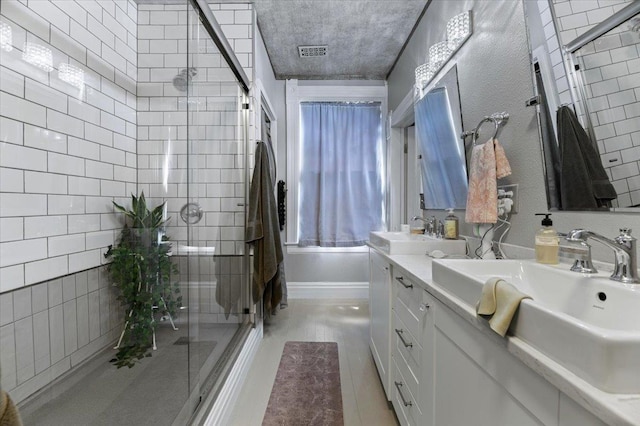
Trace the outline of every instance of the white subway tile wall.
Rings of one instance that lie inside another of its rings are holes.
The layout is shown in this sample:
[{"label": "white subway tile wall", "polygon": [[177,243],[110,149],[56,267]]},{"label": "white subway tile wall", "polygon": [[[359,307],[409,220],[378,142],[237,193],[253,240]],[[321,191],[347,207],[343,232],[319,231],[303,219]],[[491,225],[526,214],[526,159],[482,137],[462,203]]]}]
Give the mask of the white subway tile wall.
[{"label": "white subway tile wall", "polygon": [[[188,16],[185,7],[166,5],[144,5],[138,7],[138,143],[137,160],[139,189],[144,191],[151,202],[157,204],[167,200],[168,213],[171,219],[166,233],[176,244],[187,244],[187,228],[178,214],[188,198],[200,204],[206,214],[201,222],[193,227],[191,238],[196,244],[216,247],[216,255],[241,255],[244,251],[243,237],[238,231],[238,223],[243,224],[244,183],[243,136],[240,132],[240,91],[233,75],[220,55],[219,51],[197,22],[190,22],[193,35],[201,33],[199,40],[187,40]],[[252,76],[252,50],[253,12],[249,4],[212,5],[213,12],[248,76]],[[185,91],[180,91],[172,82],[189,72],[189,68],[195,68],[188,99]],[[229,216],[231,221],[219,220]],[[239,215],[238,222],[234,222],[235,215]],[[190,183],[187,195],[187,177]],[[187,123],[189,140],[187,144]]]},{"label": "white subway tile wall", "polygon": [[[132,0],[104,1],[31,0],[27,1],[3,0],[0,21],[12,27],[13,50],[0,52],[0,170],[2,181],[0,188],[0,293],[102,264],[102,252],[114,241],[121,224],[110,204],[115,199],[123,203],[136,186],[136,150],[137,4]],[[22,51],[25,40],[50,49],[53,60],[51,73],[44,71],[22,60]],[[84,85],[73,85],[60,79],[58,72],[62,63],[69,64],[83,71]],[[44,352],[36,346],[37,357],[32,355],[18,373],[22,377],[34,371],[33,362],[41,366]],[[71,335],[66,337],[68,344],[78,340]],[[65,318],[71,318],[73,311],[66,309]],[[43,323],[40,317],[31,324]],[[135,157],[127,163],[127,154]]]},{"label": "white subway tile wall", "polygon": [[[580,49],[580,57],[579,62],[584,74],[592,124],[599,142],[599,147],[604,166],[618,194],[618,199],[614,202],[614,206],[638,205],[640,201],[639,193],[631,183],[640,178],[640,165],[638,156],[640,145],[640,88],[640,68],[640,44],[635,40],[628,37],[627,26],[622,26]],[[629,4],[632,0],[593,0],[589,1],[553,0],[562,45],[568,43],[605,19]]]},{"label": "white subway tile wall", "polygon": [[[187,146],[187,106],[185,94],[174,87],[171,80],[187,65],[187,16],[183,6],[138,5],[132,0],[79,1],[63,0],[2,0],[1,21],[12,26],[14,50],[0,53],[0,85],[0,362],[2,366],[2,386],[19,403],[114,341],[121,330],[124,315],[103,266],[105,249],[117,238],[123,220],[112,208],[112,200],[127,205],[130,194],[144,190],[154,204],[167,200],[173,225],[168,231],[174,242],[187,243],[187,227],[177,218],[187,195],[187,164],[191,170],[189,196],[199,201],[207,213],[191,236],[202,245],[215,245],[217,258],[191,258],[191,274],[180,277],[184,293],[193,296],[204,320],[211,322],[238,322],[238,316],[226,317],[221,304],[238,313],[237,292],[243,279],[243,245],[244,203],[243,146],[239,126],[239,92],[234,78],[205,34],[206,44],[192,54],[193,66],[198,69],[190,105],[192,146]],[[248,75],[252,77],[252,50],[253,12],[248,4],[211,6]],[[54,69],[49,73],[20,60],[26,40],[51,49]],[[84,71],[84,86],[76,87],[58,78],[59,63],[68,63]],[[200,292],[187,292],[188,282],[197,276]],[[176,255],[175,262],[190,262]]]}]

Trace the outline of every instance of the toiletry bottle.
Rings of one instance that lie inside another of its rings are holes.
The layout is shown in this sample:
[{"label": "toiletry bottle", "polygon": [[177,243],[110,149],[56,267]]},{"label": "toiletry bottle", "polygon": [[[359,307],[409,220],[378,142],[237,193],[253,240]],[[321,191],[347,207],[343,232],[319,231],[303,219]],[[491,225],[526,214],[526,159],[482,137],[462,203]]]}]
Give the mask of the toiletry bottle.
[{"label": "toiletry bottle", "polygon": [[454,208],[450,208],[446,210],[450,213],[445,217],[444,224],[444,239],[458,239],[459,235],[459,222],[458,217],[454,215]]},{"label": "toiletry bottle", "polygon": [[558,234],[552,226],[552,220],[549,218],[550,214],[535,214],[538,215],[545,216],[541,223],[542,228],[537,231],[535,237],[535,246],[536,262],[544,264],[558,264],[559,239]]}]

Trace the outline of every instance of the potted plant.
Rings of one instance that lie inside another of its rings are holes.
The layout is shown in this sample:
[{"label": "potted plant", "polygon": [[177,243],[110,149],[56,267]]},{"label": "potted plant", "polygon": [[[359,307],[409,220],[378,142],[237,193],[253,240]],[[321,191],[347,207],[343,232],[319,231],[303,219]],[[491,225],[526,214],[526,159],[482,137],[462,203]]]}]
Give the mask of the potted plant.
[{"label": "potted plant", "polygon": [[112,261],[107,266],[112,282],[120,291],[118,298],[126,309],[126,321],[117,346],[118,352],[111,361],[119,368],[126,366],[132,368],[139,359],[151,356],[151,348],[155,348],[155,314],[157,310],[164,315],[174,316],[181,303],[181,297],[178,283],[171,281],[172,274],[178,274],[177,266],[171,262],[169,254],[171,246],[162,229],[168,220],[163,220],[164,203],[150,211],[147,206],[143,191],[139,197],[132,194],[131,210],[113,202],[114,208],[124,213],[126,222],[117,244],[109,247],[104,257]]}]

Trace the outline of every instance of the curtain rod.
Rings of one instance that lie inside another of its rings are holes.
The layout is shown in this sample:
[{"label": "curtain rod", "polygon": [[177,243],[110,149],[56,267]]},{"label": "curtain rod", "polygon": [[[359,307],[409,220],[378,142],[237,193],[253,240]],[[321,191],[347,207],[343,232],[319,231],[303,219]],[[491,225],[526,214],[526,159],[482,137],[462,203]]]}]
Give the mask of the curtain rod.
[{"label": "curtain rod", "polygon": [[245,92],[248,93],[250,84],[249,80],[224,34],[220,26],[215,19],[213,14],[206,0],[190,0],[191,4],[199,13],[200,19],[203,25],[220,51],[220,53],[223,57]]}]

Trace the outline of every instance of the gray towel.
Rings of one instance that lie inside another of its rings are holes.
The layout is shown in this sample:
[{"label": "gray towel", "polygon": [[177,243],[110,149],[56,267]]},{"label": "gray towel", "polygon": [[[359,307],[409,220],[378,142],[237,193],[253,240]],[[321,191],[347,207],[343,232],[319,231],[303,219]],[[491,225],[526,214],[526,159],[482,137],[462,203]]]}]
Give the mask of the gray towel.
[{"label": "gray towel", "polygon": [[254,245],[253,269],[253,302],[258,303],[262,298],[265,312],[268,316],[280,303],[282,296],[282,290],[279,269],[279,265],[283,260],[283,255],[277,213],[277,207],[269,170],[269,160],[266,145],[262,142],[258,142],[255,157],[255,165],[249,195],[248,224],[246,232],[246,242]]},{"label": "gray towel", "polygon": [[618,197],[604,169],[597,149],[591,142],[587,134],[581,125],[572,109],[566,105],[558,108],[557,117],[559,140],[561,155],[561,202],[563,210],[577,210],[606,208],[611,206],[610,201]]}]

